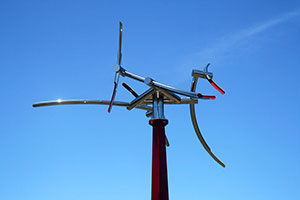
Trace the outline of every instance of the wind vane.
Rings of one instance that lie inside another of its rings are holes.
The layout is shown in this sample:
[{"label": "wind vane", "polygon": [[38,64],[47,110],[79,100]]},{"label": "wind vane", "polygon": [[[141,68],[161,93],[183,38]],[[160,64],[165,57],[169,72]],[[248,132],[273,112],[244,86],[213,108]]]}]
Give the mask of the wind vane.
[{"label": "wind vane", "polygon": [[[190,91],[181,90],[158,82],[149,77],[144,78],[128,71],[121,66],[122,52],[121,54],[122,40],[122,24],[120,21],[119,38],[119,44],[118,59],[117,64],[112,68],[115,70],[114,87],[112,96],[110,101],[104,100],[61,100],[41,102],[33,104],[33,107],[37,107],[59,105],[88,104],[103,105],[109,105],[108,112],[111,112],[112,106],[122,106],[130,110],[134,108],[146,110],[146,116],[151,118],[148,123],[153,127],[152,166],[152,183],[151,200],[168,200],[168,182],[167,173],[166,146],[170,146],[165,134],[165,127],[168,123],[168,121],[164,115],[164,104],[189,104],[192,123],[199,139],[204,148],[213,159],[223,167],[225,166],[212,152],[203,137],[198,126],[195,113],[195,104],[198,104],[198,99],[215,100],[215,96],[204,95],[195,92],[198,78],[206,79],[212,86],[222,94],[226,93],[212,80],[213,76],[213,73],[208,71],[209,64],[205,67],[203,71],[199,70],[193,70],[192,73],[193,78]],[[143,83],[149,86],[149,89],[139,95],[125,83],[121,84],[136,98],[129,102],[114,101],[116,94],[118,84],[120,75],[124,77],[127,77]]]}]

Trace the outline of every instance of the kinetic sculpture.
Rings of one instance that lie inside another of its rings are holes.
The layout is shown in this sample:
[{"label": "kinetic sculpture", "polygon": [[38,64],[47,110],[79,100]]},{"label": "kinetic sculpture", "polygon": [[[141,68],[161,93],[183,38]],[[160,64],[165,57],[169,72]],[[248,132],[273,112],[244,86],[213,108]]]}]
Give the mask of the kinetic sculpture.
[{"label": "kinetic sculpture", "polygon": [[[121,60],[122,56],[121,52],[122,42],[122,24],[120,21],[119,38],[119,43],[118,60],[117,64],[113,67],[115,71],[114,86],[112,97],[110,101],[100,100],[61,100],[42,102],[33,104],[33,107],[37,107],[59,105],[88,104],[103,105],[109,105],[108,112],[111,112],[112,106],[122,106],[130,110],[134,108],[146,110],[146,116],[151,118],[148,123],[153,127],[152,167],[152,183],[151,200],[168,200],[168,182],[167,173],[166,146],[170,146],[165,134],[165,127],[168,123],[168,121],[164,115],[164,104],[189,104],[192,122],[196,133],[202,145],[212,158],[223,167],[225,166],[212,152],[202,136],[196,120],[195,109],[195,104],[197,104],[199,99],[213,100],[217,97],[204,95],[195,92],[198,78],[202,78],[208,80],[209,83],[222,94],[226,94],[212,79],[214,74],[208,71],[209,64],[205,67],[203,71],[197,70],[193,70],[192,73],[193,79],[191,89],[190,91],[185,91],[174,88],[155,81],[149,77],[144,78],[128,71],[121,66]],[[136,98],[129,102],[114,101],[115,98],[120,75],[124,77],[128,77],[148,85],[150,88],[140,95],[139,95],[125,83],[121,84]]]}]

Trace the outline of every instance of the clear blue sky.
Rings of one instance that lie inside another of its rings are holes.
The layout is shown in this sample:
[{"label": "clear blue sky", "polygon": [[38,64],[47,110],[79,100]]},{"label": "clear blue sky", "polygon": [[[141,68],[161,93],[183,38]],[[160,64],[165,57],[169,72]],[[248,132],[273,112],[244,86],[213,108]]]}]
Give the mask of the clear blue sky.
[{"label": "clear blue sky", "polygon": [[[120,20],[124,23],[123,46],[123,66],[130,71],[182,89],[190,89],[192,69],[202,69],[209,61],[217,83],[225,89],[227,95],[221,96],[204,79],[198,83],[198,92],[217,95],[216,101],[200,101],[196,108],[200,127],[213,152],[228,166],[224,170],[209,157],[196,137],[190,119],[188,106],[167,106],[165,114],[169,121],[166,132],[171,145],[167,151],[170,200],[221,200],[265,200],[300,199],[300,131],[299,127],[300,111],[299,79],[300,75],[300,2],[296,1],[143,1],[12,1],[2,0],[0,4],[0,86],[1,90],[0,117],[0,200],[90,200],[103,199],[112,200],[129,199],[133,200],[150,199],[151,167],[151,128],[143,111],[113,107],[112,113],[108,115],[106,106],[63,106],[32,109],[32,103],[45,100],[82,98],[89,99],[110,99],[113,86],[114,73],[111,67],[116,63],[118,43],[118,24]],[[130,101],[133,97],[120,86],[116,99]],[[141,84],[122,78],[140,93],[148,87]]]}]

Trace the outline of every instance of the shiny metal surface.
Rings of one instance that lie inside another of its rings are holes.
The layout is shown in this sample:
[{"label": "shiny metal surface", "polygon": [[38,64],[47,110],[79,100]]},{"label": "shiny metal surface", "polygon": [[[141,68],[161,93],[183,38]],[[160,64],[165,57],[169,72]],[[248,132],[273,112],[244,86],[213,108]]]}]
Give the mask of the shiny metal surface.
[{"label": "shiny metal surface", "polygon": [[133,109],[134,108],[138,105],[142,103],[142,102],[148,98],[155,92],[154,89],[151,88],[149,89],[142,94],[140,95],[132,101],[130,103],[128,107],[126,108],[129,110]]},{"label": "shiny metal surface", "polygon": [[167,91],[168,92],[174,93],[192,98],[196,99],[200,98],[196,95],[198,95],[198,93],[181,90],[164,84],[157,82],[150,78],[149,77],[145,78],[132,73],[120,66],[115,66],[114,69],[115,70],[123,76],[125,76],[144,83],[153,88],[159,89],[163,89]]},{"label": "shiny metal surface", "polygon": [[[110,113],[114,100],[115,96],[116,96],[117,88],[119,80],[120,73],[117,71],[116,70],[114,81],[114,87],[110,103],[109,104],[108,112]],[[123,29],[122,26],[123,28],[122,22],[120,22],[119,33],[119,44],[118,57],[117,66],[120,66],[121,64],[122,55],[121,51],[122,47],[122,33]]]},{"label": "shiny metal surface", "polygon": [[198,94],[194,92],[190,92],[181,90],[170,86],[165,85],[161,83],[155,81],[148,77],[145,80],[145,84],[146,84],[151,87],[154,88],[162,89],[167,91],[170,92],[178,94],[192,98],[198,99],[199,97],[197,96]]},{"label": "shiny metal surface", "polygon": [[208,73],[208,68],[210,65],[210,63],[208,63],[204,68],[204,70],[203,71],[199,70],[193,70],[192,72],[192,76],[194,77],[206,79],[208,78],[211,79],[213,78],[213,73],[209,72]]},{"label": "shiny metal surface", "polygon": [[[214,155],[204,139],[204,138],[201,133],[201,132],[197,123],[195,111],[195,104],[190,104],[190,113],[192,121],[193,126],[198,137],[198,138],[203,146],[204,148],[213,159],[219,164],[223,167],[225,168],[225,164],[223,163]],[[195,91],[198,77],[194,77],[192,82],[191,91]]]},{"label": "shiny metal surface", "polygon": [[[170,99],[164,99],[164,104],[172,105],[183,104],[198,104],[198,100],[197,99],[183,98],[179,98],[181,99],[180,102],[176,102]],[[143,100],[142,105],[148,105],[153,103],[153,99],[148,99],[144,101]]]},{"label": "shiny metal surface", "polygon": [[146,113],[146,117],[152,117],[153,113],[153,111],[147,111]]},{"label": "shiny metal surface", "polygon": [[151,120],[152,119],[166,119],[164,115],[164,105],[163,96],[164,95],[160,94],[158,91],[153,94],[153,112]]},{"label": "shiny metal surface", "polygon": [[140,82],[144,82],[145,78],[137,75],[128,71],[123,68],[120,68],[124,70],[125,71],[121,71],[121,75],[124,76],[131,78]]},{"label": "shiny metal surface", "polygon": [[170,99],[172,101],[174,101],[174,103],[179,104],[180,104],[181,98],[178,96],[170,92],[168,92],[163,89],[158,88],[157,90],[166,97]]},{"label": "shiny metal surface", "polygon": [[[109,105],[110,103],[110,101],[104,100],[56,100],[52,101],[48,101],[40,102],[33,104],[33,107],[41,107],[47,106],[66,105]],[[129,106],[129,102],[114,101],[113,104],[115,106],[127,107]],[[148,111],[152,111],[152,107],[144,105],[139,105],[135,107],[135,108]]]},{"label": "shiny metal surface", "polygon": [[213,73],[209,72],[205,72],[200,70],[193,70],[192,72],[192,76],[195,77],[206,79],[208,77],[213,78]]}]

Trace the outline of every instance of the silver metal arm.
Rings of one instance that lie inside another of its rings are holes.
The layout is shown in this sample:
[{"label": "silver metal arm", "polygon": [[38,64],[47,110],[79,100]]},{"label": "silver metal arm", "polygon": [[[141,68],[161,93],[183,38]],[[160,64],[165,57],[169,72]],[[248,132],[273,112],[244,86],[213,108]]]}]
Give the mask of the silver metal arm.
[{"label": "silver metal arm", "polygon": [[148,77],[145,80],[145,84],[146,84],[151,87],[165,90],[169,92],[178,94],[186,96],[192,98],[197,99],[199,98],[198,93],[185,91],[169,86],[163,84],[155,81]]},{"label": "silver metal arm", "polygon": [[[223,167],[225,168],[225,164],[220,161],[211,151],[211,150],[205,141],[200,131],[199,127],[197,123],[195,111],[195,104],[190,104],[190,113],[193,125],[196,133],[200,141],[204,148],[213,159],[219,164]],[[191,91],[195,91],[198,78],[199,77],[194,77],[193,80],[191,88]]]},{"label": "silver metal arm", "polygon": [[115,71],[119,73],[124,77],[126,76],[127,77],[131,78],[140,82],[144,83],[145,79],[146,78],[137,75],[128,71],[119,65],[116,65],[113,67],[114,71]]},{"label": "silver metal arm", "polygon": [[140,103],[149,97],[155,92],[154,89],[151,88],[149,89],[142,94],[140,95],[132,101],[130,103],[128,107],[126,108],[129,110],[133,109],[134,108],[140,104],[142,104]]},{"label": "silver metal arm", "polygon": [[[169,86],[155,81],[152,79],[148,77],[146,78],[139,76],[128,71],[119,65],[115,65],[114,68],[115,71],[125,77],[125,76],[131,78],[140,82],[142,82],[155,89],[160,89],[164,90],[168,92],[174,93],[192,98],[197,99],[199,99],[201,94],[193,92],[185,91]],[[177,101],[179,102],[178,98]]]},{"label": "silver metal arm", "polygon": [[[104,100],[55,100],[53,101],[48,101],[40,102],[33,104],[33,107],[41,107],[48,106],[65,105],[81,105],[85,104],[92,105],[109,105],[110,103],[110,101]],[[115,106],[128,107],[130,104],[128,102],[114,101],[113,104]],[[135,108],[148,111],[152,111],[152,107],[145,105],[137,105]]]}]

